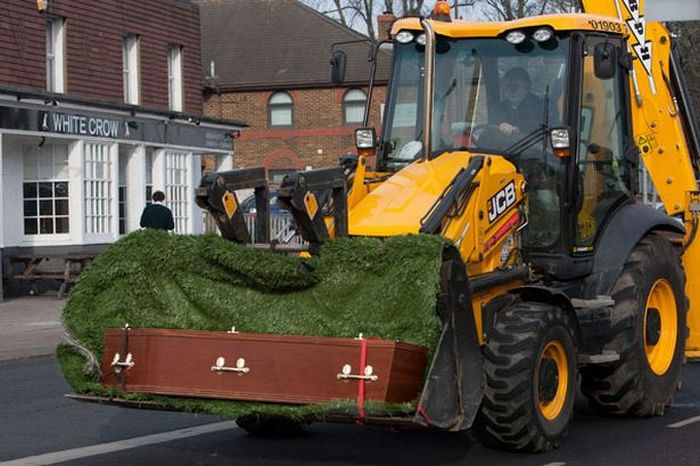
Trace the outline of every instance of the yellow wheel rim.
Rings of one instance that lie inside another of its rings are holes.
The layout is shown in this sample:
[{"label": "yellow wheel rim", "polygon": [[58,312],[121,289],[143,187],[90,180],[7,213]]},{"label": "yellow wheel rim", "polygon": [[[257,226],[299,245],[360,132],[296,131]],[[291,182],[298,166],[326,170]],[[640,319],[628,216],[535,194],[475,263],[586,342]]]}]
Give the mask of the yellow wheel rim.
[{"label": "yellow wheel rim", "polygon": [[565,405],[566,401],[569,383],[569,369],[566,352],[563,345],[560,341],[554,340],[547,343],[539,359],[536,381],[537,380],[538,385],[541,383],[540,372],[545,364],[556,367],[556,372],[555,379],[548,382],[554,384],[552,388],[556,387],[553,396],[543,396],[541,387],[537,386],[538,403],[539,409],[543,417],[548,420],[554,420],[560,415]]},{"label": "yellow wheel rim", "polygon": [[651,370],[657,375],[663,375],[671,365],[675,352],[677,340],[677,308],[673,290],[669,282],[664,279],[659,279],[653,285],[647,299],[643,322],[643,334],[645,354]]}]

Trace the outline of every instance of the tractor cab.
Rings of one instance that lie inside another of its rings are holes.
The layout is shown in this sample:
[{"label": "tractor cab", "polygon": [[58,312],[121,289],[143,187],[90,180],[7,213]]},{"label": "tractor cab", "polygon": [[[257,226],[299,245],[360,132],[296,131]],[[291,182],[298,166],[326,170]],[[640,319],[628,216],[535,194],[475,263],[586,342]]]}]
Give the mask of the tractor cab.
[{"label": "tractor cab", "polygon": [[[432,88],[426,91],[426,32],[416,19],[401,20],[394,24],[394,64],[377,162],[378,171],[396,172],[411,164],[452,154],[501,156],[511,162],[527,181],[527,215],[529,223],[523,230],[524,247],[533,263],[554,276],[566,278],[586,270],[586,261],[579,258],[590,254],[608,213],[618,205],[631,198],[633,171],[636,155],[628,109],[627,71],[622,65],[626,56],[621,22],[584,15],[538,17],[506,23],[472,23],[431,21],[435,37]],[[429,119],[430,147],[425,147],[426,111]],[[432,92],[431,106],[424,104],[426,92]]]}]

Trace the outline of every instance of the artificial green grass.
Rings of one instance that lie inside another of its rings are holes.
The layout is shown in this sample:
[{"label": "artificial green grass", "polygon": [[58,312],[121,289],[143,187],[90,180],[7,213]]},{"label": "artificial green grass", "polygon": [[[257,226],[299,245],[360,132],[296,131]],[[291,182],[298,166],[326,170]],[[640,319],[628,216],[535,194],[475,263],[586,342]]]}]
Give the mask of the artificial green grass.
[{"label": "artificial green grass", "polygon": [[[135,232],[113,244],[90,264],[69,296],[62,318],[67,331],[101,361],[105,329],[129,325],[134,328],[157,328],[226,331],[234,325],[239,332],[305,335],[332,337],[353,337],[361,333],[369,337],[396,339],[434,349],[440,332],[440,321],[434,312],[444,240],[435,236],[417,235],[377,239],[368,238],[338,239],[325,243],[318,257],[304,259],[258,251],[231,243],[217,236],[176,236],[154,229]],[[57,353],[64,374],[74,391],[131,399],[156,400],[175,409],[233,416],[255,413],[267,413],[303,417],[329,410],[353,407],[355,402],[349,400],[323,405],[298,406],[127,394],[101,388],[96,375],[83,372],[83,358],[69,347],[59,347]],[[392,411],[406,411],[409,405],[391,406]]]}]

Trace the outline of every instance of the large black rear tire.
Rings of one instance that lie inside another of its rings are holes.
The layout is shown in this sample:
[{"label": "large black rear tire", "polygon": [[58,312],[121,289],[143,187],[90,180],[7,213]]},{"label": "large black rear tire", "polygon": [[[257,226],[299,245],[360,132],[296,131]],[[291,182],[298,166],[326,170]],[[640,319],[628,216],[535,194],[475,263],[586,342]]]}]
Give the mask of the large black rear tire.
[{"label": "large black rear tire", "polygon": [[539,452],[556,448],[567,434],[573,411],[576,380],[576,352],[569,319],[561,309],[548,304],[525,302],[516,297],[513,302],[499,313],[484,349],[484,367],[486,375],[486,388],[479,414],[474,426],[475,434],[485,444],[496,448]]},{"label": "large black rear tire", "polygon": [[582,389],[594,411],[601,413],[644,417],[663,414],[665,407],[671,404],[674,393],[679,384],[687,331],[686,323],[687,301],[685,294],[685,276],[678,253],[665,238],[657,234],[649,234],[639,242],[630,255],[611,293],[615,302],[613,314],[612,339],[603,349],[619,352],[620,360],[608,365],[590,366],[582,370]]}]

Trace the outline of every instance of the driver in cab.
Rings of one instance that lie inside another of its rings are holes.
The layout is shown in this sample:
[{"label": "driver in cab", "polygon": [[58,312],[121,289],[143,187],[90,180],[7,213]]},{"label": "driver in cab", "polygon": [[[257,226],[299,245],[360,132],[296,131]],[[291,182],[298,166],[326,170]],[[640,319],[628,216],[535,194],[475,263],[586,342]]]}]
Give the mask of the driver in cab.
[{"label": "driver in cab", "polygon": [[544,103],[542,99],[531,92],[532,83],[528,73],[522,66],[509,69],[504,76],[502,89],[503,99],[500,104],[494,120],[501,134],[508,136],[524,136],[538,128],[541,123]]}]

